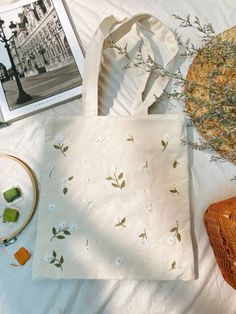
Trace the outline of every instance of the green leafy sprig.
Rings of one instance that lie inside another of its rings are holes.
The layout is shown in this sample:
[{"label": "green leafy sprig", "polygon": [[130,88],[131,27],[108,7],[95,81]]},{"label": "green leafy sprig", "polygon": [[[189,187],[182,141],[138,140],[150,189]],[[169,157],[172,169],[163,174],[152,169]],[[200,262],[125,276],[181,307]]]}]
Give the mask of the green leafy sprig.
[{"label": "green leafy sprig", "polygon": [[65,239],[67,235],[68,236],[71,235],[70,230],[69,232],[69,227],[67,227],[56,229],[54,226],[52,229],[52,233],[53,235],[50,240],[51,241],[55,238],[61,240],[61,239]]},{"label": "green leafy sprig", "polygon": [[67,146],[60,142],[57,143],[59,144],[54,144],[53,146],[56,150],[60,150],[62,154],[66,157],[67,156],[66,154],[67,150],[68,152],[69,146]]},{"label": "green leafy sprig", "polygon": [[126,224],[126,217],[122,218],[121,220],[119,220],[117,224],[114,225],[117,227],[122,227],[120,226],[125,227],[126,227],[125,222]]},{"label": "green leafy sprig", "polygon": [[162,138],[161,143],[163,149],[161,150],[164,151],[165,151],[168,145],[168,140],[163,140]]},{"label": "green leafy sprig", "polygon": [[176,222],[176,226],[171,229],[171,230],[169,231],[174,233],[174,237],[177,238],[178,241],[181,242],[181,235],[179,231],[179,224],[177,220]]},{"label": "green leafy sprig", "polygon": [[122,188],[124,188],[126,184],[125,180],[123,180],[123,172],[121,173],[117,176],[116,172],[115,174],[114,172],[114,177],[110,176],[109,176],[105,179],[108,181],[114,181],[112,182],[111,183],[114,188],[124,189]]},{"label": "green leafy sprig", "polygon": [[175,186],[173,188],[168,191],[171,192],[171,193],[180,195],[179,191],[177,190]]},{"label": "green leafy sprig", "polygon": [[[66,187],[63,187],[63,193],[65,196],[68,192],[68,187],[64,186]],[[71,176],[67,179],[68,182],[69,180],[69,182],[73,180],[74,178],[75,177]]]},{"label": "green leafy sprig", "polygon": [[146,229],[144,229],[144,232],[140,234],[139,233],[139,238],[141,238],[143,240],[148,238],[147,235]]},{"label": "green leafy sprig", "polygon": [[50,262],[50,264],[54,264],[54,266],[61,269],[61,271],[63,271],[63,267],[62,266],[64,262],[64,258],[62,255],[59,260],[58,258],[57,260],[57,253],[54,251],[53,250],[52,258]]}]

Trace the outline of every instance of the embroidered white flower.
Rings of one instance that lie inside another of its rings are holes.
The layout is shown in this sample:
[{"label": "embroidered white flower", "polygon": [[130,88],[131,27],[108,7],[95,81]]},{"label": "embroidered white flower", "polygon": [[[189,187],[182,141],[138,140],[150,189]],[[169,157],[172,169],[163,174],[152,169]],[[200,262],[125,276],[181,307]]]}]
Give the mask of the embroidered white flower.
[{"label": "embroidered white flower", "polygon": [[56,141],[58,141],[60,143],[64,140],[64,136],[61,134],[57,134],[55,137]]},{"label": "embroidered white flower", "polygon": [[105,137],[101,136],[95,139],[95,143],[99,143],[104,141],[105,139]]},{"label": "embroidered white flower", "polygon": [[65,188],[69,188],[72,184],[72,180],[69,180],[69,178],[64,178],[61,180],[62,184],[61,182],[62,189]]},{"label": "embroidered white flower", "polygon": [[56,209],[56,204],[49,204],[48,209],[49,212],[54,212]]},{"label": "embroidered white flower", "polygon": [[78,225],[76,224],[71,224],[69,227],[69,229],[73,231],[78,230]]},{"label": "embroidered white flower", "polygon": [[63,221],[58,224],[58,228],[63,229],[69,226]]},{"label": "embroidered white flower", "polygon": [[150,245],[150,243],[148,239],[140,239],[139,241],[139,245],[142,247],[149,247]]},{"label": "embroidered white flower", "polygon": [[151,203],[145,206],[145,210],[149,212],[150,214],[152,211],[152,204]]},{"label": "embroidered white flower", "polygon": [[[112,164],[111,171],[112,174],[117,172],[120,170],[118,169],[122,169],[121,168],[120,164],[114,164],[113,166]],[[108,176],[110,175],[109,173]]]},{"label": "embroidered white flower", "polygon": [[44,261],[48,263],[50,263],[53,259],[54,258],[50,255],[46,255],[45,257],[44,255]]},{"label": "embroidered white flower", "polygon": [[175,244],[175,240],[174,236],[170,236],[169,235],[168,240],[169,245],[174,245]]},{"label": "embroidered white flower", "polygon": [[68,140],[64,140],[66,141],[63,141],[64,146],[69,146],[70,145],[70,141]]},{"label": "embroidered white flower", "polygon": [[84,200],[83,201],[83,206],[86,208],[90,208],[93,202],[92,201]]},{"label": "embroidered white flower", "polygon": [[121,257],[117,257],[115,260],[115,265],[118,267],[122,266],[124,261],[123,262],[123,258]]}]

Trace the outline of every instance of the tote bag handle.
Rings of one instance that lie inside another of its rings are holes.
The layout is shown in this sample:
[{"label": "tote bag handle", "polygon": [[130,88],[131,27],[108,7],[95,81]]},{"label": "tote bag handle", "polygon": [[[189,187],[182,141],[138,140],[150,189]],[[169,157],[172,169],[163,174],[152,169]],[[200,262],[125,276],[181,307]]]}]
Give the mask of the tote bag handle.
[{"label": "tote bag handle", "polygon": [[[166,70],[170,71],[173,65],[173,62],[178,52],[178,45],[173,32],[159,20],[149,14],[138,14],[122,22],[117,20],[114,16],[110,16],[104,19],[99,26],[92,39],[86,53],[85,68],[85,72],[83,86],[83,102],[86,115],[98,115],[98,83],[103,50],[110,47],[111,42],[116,43],[131,30],[134,24],[136,24],[136,28],[139,35],[152,53],[151,45],[144,34],[147,32],[151,32],[155,40],[162,43],[168,52],[168,56],[163,66]],[[158,97],[160,97],[169,81],[168,77],[153,77],[153,73],[147,73],[144,74],[144,79],[137,94],[137,96],[132,105],[131,110],[132,115],[148,115],[148,108],[152,105],[154,94]],[[153,82],[144,100],[143,98],[145,88],[151,79]],[[110,31],[118,22],[118,25],[114,30]],[[153,54],[153,58],[155,62],[155,57]]]}]

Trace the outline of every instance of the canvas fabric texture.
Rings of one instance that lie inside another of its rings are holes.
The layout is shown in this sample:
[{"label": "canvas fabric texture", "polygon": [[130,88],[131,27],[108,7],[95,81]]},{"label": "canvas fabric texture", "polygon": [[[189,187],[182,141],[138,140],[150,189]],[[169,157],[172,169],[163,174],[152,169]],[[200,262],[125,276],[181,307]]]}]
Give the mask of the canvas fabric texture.
[{"label": "canvas fabric texture", "polygon": [[83,100],[86,108],[86,116],[70,118],[60,118],[48,121],[45,133],[45,143],[44,162],[42,167],[41,194],[37,237],[32,276],[36,279],[48,278],[55,279],[128,279],[191,280],[195,278],[190,222],[189,197],[188,156],[187,148],[181,141],[187,136],[184,118],[177,114],[166,114],[148,115],[148,109],[151,105],[154,92],[159,97],[168,83],[168,79],[154,77],[149,73],[143,74],[143,82],[131,107],[131,116],[98,116],[98,87],[100,68],[104,50],[108,48],[111,42],[115,43],[128,33],[133,32],[139,35],[154,57],[152,47],[154,43],[165,46],[158,51],[167,53],[163,58],[163,63],[166,68],[171,68],[178,50],[174,35],[165,25],[151,15],[140,14],[121,22],[112,16],[105,18],[95,33],[87,52],[86,59]]}]

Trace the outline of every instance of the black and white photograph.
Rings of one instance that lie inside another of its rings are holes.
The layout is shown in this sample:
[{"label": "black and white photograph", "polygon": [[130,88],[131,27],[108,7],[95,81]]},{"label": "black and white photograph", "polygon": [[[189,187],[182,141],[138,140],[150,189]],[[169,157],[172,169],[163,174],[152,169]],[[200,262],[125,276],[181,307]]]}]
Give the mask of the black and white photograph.
[{"label": "black and white photograph", "polygon": [[[82,78],[78,62],[76,61],[67,37],[67,29],[63,27],[56,8],[56,1],[48,0],[40,0],[38,1],[32,1],[19,7],[0,13],[0,78],[4,95],[6,100],[9,111],[13,111],[23,107],[37,103],[42,104],[44,100],[49,98],[75,89],[82,85]],[[69,30],[71,34],[72,28]]]}]

